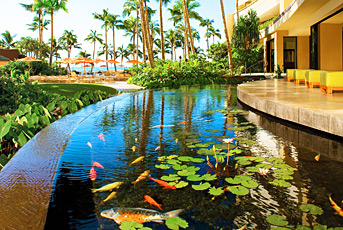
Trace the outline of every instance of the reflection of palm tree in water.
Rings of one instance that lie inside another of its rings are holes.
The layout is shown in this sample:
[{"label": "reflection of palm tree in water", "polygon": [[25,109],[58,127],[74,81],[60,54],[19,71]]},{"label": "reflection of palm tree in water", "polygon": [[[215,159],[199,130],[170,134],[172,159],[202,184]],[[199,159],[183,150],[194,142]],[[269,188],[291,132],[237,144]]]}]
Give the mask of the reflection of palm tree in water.
[{"label": "reflection of palm tree in water", "polygon": [[145,150],[147,143],[148,134],[150,123],[150,118],[153,106],[153,91],[148,91],[148,97],[145,109],[145,98],[146,92],[144,92],[143,97],[142,116],[141,134],[139,140],[139,152],[140,154],[144,153],[145,156]]},{"label": "reflection of palm tree in water", "polygon": [[164,111],[165,101],[165,97],[162,93],[161,102],[161,109],[160,124],[161,124],[160,131],[160,135],[159,144],[160,148],[159,153],[158,155],[160,156],[164,154],[163,141],[163,133],[164,117]]},{"label": "reflection of palm tree in water", "polygon": [[[189,133],[191,130],[191,122],[193,109],[194,99],[189,93],[188,93],[184,95],[184,129],[185,133]],[[183,142],[182,145],[182,149],[185,154],[187,148],[185,142]],[[185,136],[185,139],[187,139],[187,136]]]}]

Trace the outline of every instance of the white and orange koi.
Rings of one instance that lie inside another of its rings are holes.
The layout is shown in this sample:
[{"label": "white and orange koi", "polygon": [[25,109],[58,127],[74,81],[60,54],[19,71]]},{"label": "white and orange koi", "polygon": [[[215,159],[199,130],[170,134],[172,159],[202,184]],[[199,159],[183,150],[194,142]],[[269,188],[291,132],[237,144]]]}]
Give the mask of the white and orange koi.
[{"label": "white and orange koi", "polygon": [[343,212],[342,208],[337,205],[332,199],[330,195],[329,194],[329,199],[331,204],[333,208],[337,213],[338,215],[343,216]]},{"label": "white and orange koi", "polygon": [[150,172],[148,169],[147,171],[146,171],[141,174],[140,175],[134,182],[131,183],[134,184],[135,184],[149,176]]},{"label": "white and orange koi", "polygon": [[100,139],[101,140],[104,142],[105,142],[105,137],[104,139],[105,135],[102,133],[101,132],[98,136]]},{"label": "white and orange koi", "polygon": [[87,144],[91,149],[92,147],[92,146],[90,142],[87,142]]}]

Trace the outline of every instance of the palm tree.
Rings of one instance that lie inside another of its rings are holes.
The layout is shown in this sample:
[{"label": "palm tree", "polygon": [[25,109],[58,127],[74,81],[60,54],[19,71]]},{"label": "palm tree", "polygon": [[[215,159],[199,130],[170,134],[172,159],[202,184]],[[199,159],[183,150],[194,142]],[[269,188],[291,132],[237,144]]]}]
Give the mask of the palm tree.
[{"label": "palm tree", "polygon": [[87,53],[86,49],[85,51],[80,51],[78,55],[78,56],[87,58],[91,58],[91,54]]},{"label": "palm tree", "polygon": [[[70,31],[66,30],[65,30],[62,36],[58,41],[61,45],[68,53],[68,58],[72,57],[71,56],[71,52],[72,48],[74,48],[81,49],[81,48],[77,42],[77,37],[74,33],[73,35],[73,30]],[[68,62],[68,67],[70,71],[70,65]]]},{"label": "palm tree", "polygon": [[214,37],[213,38],[213,43],[211,44],[215,43],[215,36],[219,38],[220,40],[221,38],[221,34],[219,29],[215,29],[212,25],[210,28],[209,26],[209,30],[210,36]]},{"label": "palm tree", "polygon": [[[101,28],[104,28],[105,30],[105,50],[106,62],[108,59],[108,48],[107,35],[109,22],[108,19],[109,16],[108,9],[107,10],[103,9],[103,14],[93,13],[94,17],[94,19],[97,19],[103,22],[103,24]],[[106,63],[107,69],[108,71],[108,63]]]},{"label": "palm tree", "polygon": [[149,32],[149,28],[147,20],[147,14],[146,9],[143,4],[143,0],[139,0],[139,5],[141,16],[142,25],[143,31],[143,40],[145,43],[147,47],[148,53],[149,62],[151,67],[154,68],[154,60],[153,53],[151,45]]},{"label": "palm tree", "polygon": [[60,11],[58,10],[62,10],[68,13],[68,11],[66,7],[66,4],[68,0],[35,0],[33,6],[33,10],[41,9],[45,9],[47,13],[49,13],[51,16],[51,39],[50,58],[50,66],[52,65],[53,49],[53,22],[54,24],[53,17],[54,13]]},{"label": "palm tree", "polygon": [[161,41],[161,45],[162,59],[165,60],[165,50],[164,39],[163,22],[162,7],[164,4],[165,8],[171,1],[172,0],[156,0],[159,1],[160,18],[160,31]]},{"label": "palm tree", "polygon": [[30,24],[25,24],[30,27],[29,30],[36,31],[38,28],[39,32],[39,41],[41,42],[43,39],[43,31],[44,29],[47,30],[47,26],[50,24],[50,20],[44,20],[42,17],[40,18],[36,16],[33,18],[33,22]]},{"label": "palm tree", "polygon": [[[59,53],[60,50],[63,50],[63,48],[62,44],[57,42],[56,38],[54,37],[52,40],[50,37],[49,41],[51,45],[52,43],[53,50],[52,48],[53,53],[52,51],[53,56],[57,59],[56,60],[61,57]],[[51,57],[51,54],[50,55]]]},{"label": "palm tree", "polygon": [[187,0],[183,0],[184,17],[185,25],[186,26],[188,31],[188,35],[190,38],[191,48],[192,54],[195,54],[195,50],[194,46],[193,39],[191,31],[191,27],[189,19],[188,10],[188,2],[185,1]]},{"label": "palm tree", "polygon": [[205,27],[206,27],[206,32],[205,36],[207,43],[207,49],[209,49],[209,39],[211,36],[209,32],[209,27],[212,26],[213,22],[214,24],[214,20],[206,19],[204,20],[202,20],[200,24],[200,26]]},{"label": "palm tree", "polygon": [[[123,21],[118,18],[120,17],[119,15],[109,14],[108,17],[108,25],[111,29],[112,27],[113,35],[113,53],[117,52],[116,51],[115,40],[115,29],[119,29],[123,27]],[[116,63],[115,65],[115,72],[116,70]]]},{"label": "palm tree", "polygon": [[136,18],[134,18],[131,16],[130,15],[129,19],[125,20],[124,23],[124,30],[127,32],[123,35],[126,37],[126,36],[130,36],[130,41],[132,41],[132,57],[134,60],[136,52],[135,48],[136,46],[135,47],[136,32],[137,34],[136,27]]},{"label": "palm tree", "polygon": [[160,32],[160,28],[158,23],[157,21],[153,21],[151,19],[149,24],[150,26],[151,35],[150,35],[152,39],[153,43],[152,44],[152,48],[153,50],[153,45],[155,37],[155,34],[158,34]]},{"label": "palm tree", "polygon": [[229,61],[229,67],[231,72],[233,72],[233,64],[232,53],[231,46],[228,34],[226,23],[225,16],[225,12],[223,2],[223,0],[220,0],[222,15],[224,27],[226,41],[228,49]]},{"label": "palm tree", "polygon": [[97,34],[96,29],[95,31],[91,30],[90,34],[88,34],[88,35],[85,39],[85,41],[88,41],[94,45],[93,54],[93,59],[95,59],[96,42],[98,41],[101,44],[103,44],[103,39],[99,36],[102,36],[102,34]]},{"label": "palm tree", "polygon": [[[138,45],[139,39],[139,32],[142,30],[139,30],[139,4],[137,0],[127,0],[124,4],[123,17],[130,16],[131,16],[131,13],[135,11],[136,13],[136,18],[135,23],[136,21],[135,28],[136,39],[134,36],[133,41],[136,41],[136,51],[133,51],[133,53],[136,53],[136,60],[138,60],[138,56],[139,48],[138,50],[139,43]],[[145,58],[145,49],[144,51],[144,60]],[[143,47],[145,48],[145,46]]]},{"label": "palm tree", "polygon": [[3,38],[2,42],[4,47],[8,49],[15,47],[16,43],[15,41],[14,43],[14,37],[16,37],[16,35],[13,35],[13,37],[7,29],[5,32],[1,34]]},{"label": "palm tree", "polygon": [[[174,54],[174,59],[176,62],[176,54],[175,50],[177,46],[177,43],[180,43],[181,39],[182,41],[182,36],[179,31],[171,29],[167,30],[166,39],[170,44],[172,52],[172,54]],[[173,60],[173,55],[172,57]]]},{"label": "palm tree", "polygon": [[128,49],[124,49],[123,45],[120,47],[119,47],[116,53],[116,56],[121,58],[121,66],[123,62],[123,58],[126,58],[128,61],[128,56],[129,58],[130,52],[129,53]]}]

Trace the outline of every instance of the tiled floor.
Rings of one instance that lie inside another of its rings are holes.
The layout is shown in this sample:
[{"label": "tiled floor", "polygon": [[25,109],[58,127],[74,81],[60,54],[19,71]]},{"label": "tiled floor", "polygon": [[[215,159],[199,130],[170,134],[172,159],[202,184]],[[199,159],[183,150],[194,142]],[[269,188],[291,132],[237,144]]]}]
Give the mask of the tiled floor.
[{"label": "tiled floor", "polygon": [[268,80],[251,82],[239,85],[238,88],[238,98],[244,103],[256,109],[274,116],[314,128],[323,131],[331,133],[336,135],[343,136],[343,91],[337,91],[330,95],[323,92],[321,92],[319,88],[308,89],[304,84],[296,85],[292,82],[287,82],[283,79],[277,80]]}]

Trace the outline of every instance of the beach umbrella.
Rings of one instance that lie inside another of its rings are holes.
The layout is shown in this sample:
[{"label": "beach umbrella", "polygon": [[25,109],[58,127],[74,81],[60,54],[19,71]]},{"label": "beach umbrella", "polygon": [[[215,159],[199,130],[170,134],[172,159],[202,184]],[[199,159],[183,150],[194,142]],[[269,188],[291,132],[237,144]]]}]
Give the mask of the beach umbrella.
[{"label": "beach umbrella", "polygon": [[24,57],[26,58],[17,59],[16,61],[28,62],[29,64],[29,71],[31,74],[32,65],[31,67],[31,62],[41,62],[42,60],[31,57]]},{"label": "beach umbrella", "polygon": [[[94,63],[94,61],[88,58],[84,57],[76,57],[78,58],[74,58],[72,61],[72,63],[78,63],[82,64],[89,63]],[[85,66],[84,68],[84,74],[85,72]]]},{"label": "beach umbrella", "polygon": [[130,60],[125,63],[138,64],[139,64],[143,63],[137,60]]},{"label": "beach umbrella", "polygon": [[118,65],[118,67],[125,67],[125,65]]},{"label": "beach umbrella", "polygon": [[106,65],[100,65],[100,67],[106,67]]},{"label": "beach umbrella", "polygon": [[[94,59],[93,58],[94,63],[106,62],[105,60],[98,58]],[[93,71],[93,70],[94,69],[90,70]],[[99,66],[102,67],[104,66]],[[106,65],[105,66],[106,68]]]},{"label": "beach umbrella", "polygon": [[91,67],[91,65],[87,65],[89,64],[82,66],[84,67]]},{"label": "beach umbrella", "polygon": [[107,60],[107,63],[111,63],[114,64],[115,67],[115,64],[121,63],[113,59],[109,59],[111,60]]}]

